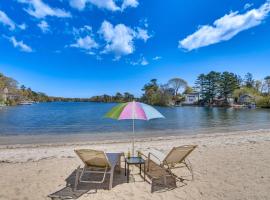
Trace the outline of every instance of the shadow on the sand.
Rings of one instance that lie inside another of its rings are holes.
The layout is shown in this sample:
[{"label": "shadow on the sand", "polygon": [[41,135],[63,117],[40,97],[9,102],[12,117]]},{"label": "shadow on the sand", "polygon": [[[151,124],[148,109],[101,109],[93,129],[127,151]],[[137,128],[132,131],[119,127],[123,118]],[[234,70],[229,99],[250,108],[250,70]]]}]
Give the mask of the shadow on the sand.
[{"label": "shadow on the sand", "polygon": [[[84,183],[79,183],[76,190],[74,190],[76,173],[76,169],[66,178],[66,186],[60,190],[55,192],[47,196],[54,200],[76,199],[80,197],[85,194],[95,194],[99,190],[109,190],[109,176],[106,176],[105,180],[102,184]],[[192,181],[184,178],[180,180],[172,176],[166,178],[166,184],[164,184],[164,179],[162,178],[152,179],[152,181],[148,181],[146,178],[146,182],[150,184],[151,188],[151,192],[157,192],[159,193],[169,191],[178,188],[183,187],[187,185],[186,181]],[[125,169],[120,167],[120,172],[115,171],[113,181],[113,187],[127,182],[127,177],[123,174],[125,174]],[[100,180],[101,174],[89,174],[84,177],[88,180]],[[130,182],[136,182],[132,174],[130,174]]]},{"label": "shadow on the sand", "polygon": [[[76,190],[73,188],[75,188],[75,184],[76,170],[74,170],[68,177],[65,181],[66,181],[66,187],[65,187],[60,190],[54,193],[47,196],[54,200],[75,199],[76,199],[85,194],[92,194],[97,193],[97,190],[109,190],[109,175],[106,176],[105,180],[102,184],[86,183],[79,183]],[[113,187],[120,184],[126,183],[127,179],[124,175],[124,169],[122,168],[121,167],[120,172],[115,172],[114,174],[113,183]],[[100,174],[89,174],[84,176],[84,179],[91,180],[100,180],[102,175]]]}]

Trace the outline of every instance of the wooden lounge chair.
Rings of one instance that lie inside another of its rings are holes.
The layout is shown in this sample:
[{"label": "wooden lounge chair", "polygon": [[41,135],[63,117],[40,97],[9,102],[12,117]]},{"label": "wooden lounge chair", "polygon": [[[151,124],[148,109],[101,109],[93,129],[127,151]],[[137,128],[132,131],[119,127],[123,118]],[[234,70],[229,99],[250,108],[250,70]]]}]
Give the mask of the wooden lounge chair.
[{"label": "wooden lounge chair", "polygon": [[[75,182],[75,190],[77,190],[77,185],[78,187],[79,182],[86,183],[97,183],[102,184],[105,180],[106,174],[110,174],[109,189],[113,188],[112,187],[114,173],[116,166],[118,166],[120,170],[120,162],[122,154],[123,153],[105,153],[102,151],[95,150],[89,149],[78,149],[80,150],[75,150],[75,152],[83,162],[84,166],[82,170],[79,165],[78,169],[77,167]],[[83,175],[88,173],[97,174],[103,174],[101,180],[83,180]]]},{"label": "wooden lounge chair", "polygon": [[[169,173],[177,178],[182,180],[181,178],[176,175],[172,172],[172,169],[179,167],[179,164],[184,164],[190,172],[192,176],[192,180],[194,177],[192,167],[190,163],[187,159],[187,156],[198,146],[196,145],[183,145],[185,146],[174,147],[170,150],[168,154],[166,154],[156,149],[147,149],[146,151],[142,151],[142,154],[146,156],[149,161],[151,160],[160,166],[166,169]],[[150,171],[149,167],[150,165],[149,164],[147,170]]]}]

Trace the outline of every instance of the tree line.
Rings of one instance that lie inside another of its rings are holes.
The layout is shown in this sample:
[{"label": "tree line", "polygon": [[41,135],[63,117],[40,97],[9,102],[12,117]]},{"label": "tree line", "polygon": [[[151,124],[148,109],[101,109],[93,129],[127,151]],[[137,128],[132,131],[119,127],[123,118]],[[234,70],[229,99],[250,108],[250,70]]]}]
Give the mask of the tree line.
[{"label": "tree line", "polygon": [[[31,88],[28,88],[23,85],[19,86],[18,82],[12,78],[7,77],[0,73],[0,104],[15,105],[19,102],[24,100],[28,100],[40,102],[53,102],[57,101],[70,102],[127,102],[135,100],[144,102],[151,105],[168,106],[177,104],[185,101],[185,94],[197,92],[200,97],[199,105],[213,105],[217,99],[222,102],[221,106],[228,106],[231,101],[238,103],[241,96],[244,95],[249,95],[253,97],[256,104],[260,107],[270,107],[270,76],[266,76],[263,80],[255,80],[252,74],[248,73],[243,77],[231,72],[220,72],[212,71],[206,74],[200,74],[196,79],[194,87],[190,87],[185,79],[179,78],[172,78],[166,83],[159,83],[157,79],[152,79],[141,88],[143,93],[141,97],[137,98],[132,94],[128,92],[122,93],[118,92],[114,95],[105,94],[88,98],[75,98],[51,97],[41,92],[32,91]],[[3,102],[3,98],[2,96],[4,88],[8,88],[9,94],[12,94],[12,98],[8,98],[6,102]]]},{"label": "tree line", "polygon": [[223,104],[224,106],[228,105],[230,98],[234,103],[238,103],[241,96],[246,95],[253,97],[255,103],[260,107],[270,107],[270,76],[266,76],[263,80],[254,80],[252,73],[247,73],[243,78],[236,74],[226,71],[221,73],[219,72],[212,71],[207,74],[200,74],[196,80],[194,89],[199,92],[201,98],[200,103],[210,105],[214,103],[214,100],[218,99],[223,100]]}]

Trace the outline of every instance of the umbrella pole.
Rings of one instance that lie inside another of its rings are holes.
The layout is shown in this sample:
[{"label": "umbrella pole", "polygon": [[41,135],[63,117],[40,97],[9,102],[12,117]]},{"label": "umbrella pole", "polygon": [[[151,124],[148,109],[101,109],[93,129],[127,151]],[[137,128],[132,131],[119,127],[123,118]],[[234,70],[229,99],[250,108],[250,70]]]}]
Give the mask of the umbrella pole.
[{"label": "umbrella pole", "polygon": [[134,117],[133,119],[133,135],[132,148],[132,156],[134,157],[135,156],[134,151],[135,135],[134,126],[135,122],[134,121]]}]

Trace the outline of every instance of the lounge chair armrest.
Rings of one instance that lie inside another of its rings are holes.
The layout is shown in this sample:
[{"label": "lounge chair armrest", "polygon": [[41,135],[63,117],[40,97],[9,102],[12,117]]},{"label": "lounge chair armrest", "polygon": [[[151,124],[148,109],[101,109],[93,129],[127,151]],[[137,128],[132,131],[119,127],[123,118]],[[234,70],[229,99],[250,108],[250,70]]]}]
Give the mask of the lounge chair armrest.
[{"label": "lounge chair armrest", "polygon": [[148,157],[148,156],[144,154],[141,152],[140,151],[140,155],[145,158],[145,161]]},{"label": "lounge chair armrest", "polygon": [[149,152],[148,155],[148,159],[150,160],[152,159],[150,159],[151,155],[157,159],[159,159],[157,160],[161,163],[159,163],[161,166],[162,162],[156,155],[152,154],[154,153]]}]

